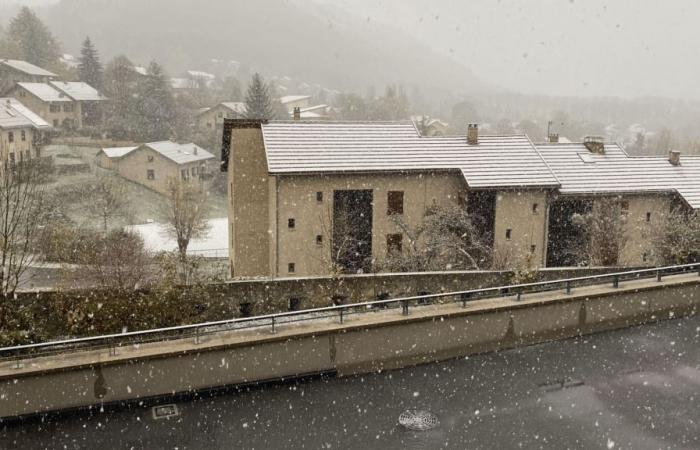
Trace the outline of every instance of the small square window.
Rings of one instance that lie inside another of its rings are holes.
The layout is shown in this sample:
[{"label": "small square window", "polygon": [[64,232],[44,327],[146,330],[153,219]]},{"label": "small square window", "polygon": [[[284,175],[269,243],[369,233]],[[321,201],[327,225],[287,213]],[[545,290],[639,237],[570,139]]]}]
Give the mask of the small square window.
[{"label": "small square window", "polygon": [[149,170],[151,169],[147,170],[147,179],[149,180],[153,180],[155,179],[155,175],[154,170]]},{"label": "small square window", "polygon": [[398,215],[403,214],[404,204],[404,191],[389,191],[387,199],[388,199],[387,215]]},{"label": "small square window", "polygon": [[531,245],[530,249],[530,253],[533,254],[535,254],[536,250],[536,245]]},{"label": "small square window", "polygon": [[642,258],[642,262],[647,262],[648,260],[648,256],[646,252],[644,254],[643,252]]},{"label": "small square window", "polygon": [[646,215],[646,222],[650,222],[651,220],[651,212],[647,212]]},{"label": "small square window", "polygon": [[386,240],[387,238],[387,253],[402,253],[402,234],[388,234]]},{"label": "small square window", "polygon": [[316,244],[320,246],[321,245],[323,244],[323,236],[321,235],[316,235]]},{"label": "small square window", "polygon": [[538,214],[539,210],[539,204],[537,203],[533,203],[532,208],[532,213],[534,214]]},{"label": "small square window", "polygon": [[506,240],[510,240],[512,235],[512,229],[507,229],[505,235]]},{"label": "small square window", "polygon": [[153,162],[154,160],[154,156],[152,155],[148,155],[147,158],[148,162]]},{"label": "small square window", "polygon": [[297,311],[301,309],[301,298],[296,296],[293,296],[289,298],[288,303],[288,310],[291,311]]},{"label": "small square window", "polygon": [[288,263],[288,273],[295,273],[295,263]]},{"label": "small square window", "polygon": [[289,218],[288,221],[288,228],[290,229],[294,229],[295,227],[295,219],[293,218]]},{"label": "small square window", "polygon": [[323,200],[323,193],[322,191],[318,191],[317,193],[316,191],[316,198],[317,202],[322,202]]},{"label": "small square window", "polygon": [[21,132],[21,139],[22,141],[26,141],[26,132],[27,131],[23,130]]}]

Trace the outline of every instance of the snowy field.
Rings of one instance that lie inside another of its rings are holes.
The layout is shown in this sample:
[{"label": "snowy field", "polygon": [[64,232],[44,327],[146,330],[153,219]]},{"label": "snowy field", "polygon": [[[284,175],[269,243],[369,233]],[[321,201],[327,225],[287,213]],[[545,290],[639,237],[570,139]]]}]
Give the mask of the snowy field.
[{"label": "snowy field", "polygon": [[[228,258],[228,218],[215,218],[208,221],[210,225],[210,230],[205,238],[191,241],[188,248],[188,254],[193,255],[198,255],[210,258]],[[165,251],[172,251],[177,249],[177,245],[175,240],[167,236],[161,224],[157,223],[150,223],[146,224],[136,225],[126,227],[126,229],[140,234],[144,240],[147,249],[154,252]]]}]

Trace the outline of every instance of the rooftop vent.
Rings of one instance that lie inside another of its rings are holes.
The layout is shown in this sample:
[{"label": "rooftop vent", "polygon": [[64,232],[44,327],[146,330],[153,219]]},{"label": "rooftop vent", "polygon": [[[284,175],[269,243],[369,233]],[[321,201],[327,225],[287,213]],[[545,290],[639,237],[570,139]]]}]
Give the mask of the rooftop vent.
[{"label": "rooftop vent", "polygon": [[293,117],[295,121],[297,121],[301,119],[301,111],[300,107],[294,107],[293,112]]},{"label": "rooftop vent", "polygon": [[586,136],[583,142],[584,146],[592,153],[599,154],[605,154],[604,138],[601,136]]},{"label": "rooftop vent", "polygon": [[677,150],[671,150],[669,153],[669,162],[674,166],[680,166],[681,164],[680,158],[681,156],[681,152]]},{"label": "rooftop vent", "polygon": [[479,134],[478,129],[478,124],[474,123],[469,123],[467,129],[467,143],[470,145],[477,145],[478,143]]},{"label": "rooftop vent", "polygon": [[548,141],[551,143],[558,143],[559,141],[559,134],[557,133],[550,133],[548,137]]}]

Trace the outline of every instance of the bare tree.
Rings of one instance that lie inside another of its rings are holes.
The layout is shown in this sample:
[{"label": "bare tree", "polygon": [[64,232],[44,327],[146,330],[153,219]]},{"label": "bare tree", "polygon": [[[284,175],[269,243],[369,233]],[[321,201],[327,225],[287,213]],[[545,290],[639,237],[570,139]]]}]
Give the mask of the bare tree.
[{"label": "bare tree", "polygon": [[627,241],[626,227],[627,223],[627,215],[619,198],[602,198],[596,201],[590,211],[584,214],[574,214],[571,219],[573,223],[581,228],[585,238],[581,247],[575,251],[581,260],[588,265],[597,266],[613,266],[618,264],[619,256]]},{"label": "bare tree", "polygon": [[130,204],[125,184],[114,175],[98,175],[97,180],[83,187],[84,197],[88,199],[87,206],[87,210],[93,217],[97,217],[101,220],[104,233],[108,231],[108,221],[113,218],[128,215]]},{"label": "bare tree", "polygon": [[209,230],[210,226],[207,220],[208,205],[206,192],[197,184],[177,179],[169,183],[166,200],[161,209],[161,214],[164,224],[164,232],[176,240],[178,248],[178,257],[180,264],[180,275],[182,283],[189,284],[190,278],[190,272],[188,266],[187,250],[191,240],[205,236]]},{"label": "bare tree", "polygon": [[44,192],[44,186],[40,184],[41,174],[39,165],[32,160],[17,164],[0,164],[0,262],[2,269],[0,276],[0,294],[3,300],[0,315],[0,327],[4,324],[7,312],[8,300],[12,299],[24,276],[35,258],[36,244],[47,219],[43,206],[45,197]]}]

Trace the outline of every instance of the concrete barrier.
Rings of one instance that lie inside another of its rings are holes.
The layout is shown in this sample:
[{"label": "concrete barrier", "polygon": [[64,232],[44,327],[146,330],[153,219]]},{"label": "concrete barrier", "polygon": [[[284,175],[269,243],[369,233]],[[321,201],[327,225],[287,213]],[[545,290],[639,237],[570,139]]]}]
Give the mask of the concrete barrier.
[{"label": "concrete barrier", "polygon": [[392,369],[617,328],[697,313],[700,302],[700,278],[695,274],[668,276],[663,282],[644,280],[623,283],[620,287],[594,286],[578,288],[570,295],[560,292],[528,294],[519,302],[511,297],[470,302],[466,308],[453,304],[413,307],[406,317],[396,310],[385,310],[348,317],[343,324],[328,319],[281,325],[275,335],[268,329],[220,332],[198,343],[188,339],[120,348],[115,355],[103,350],[83,351],[16,362],[0,362],[0,417],[9,418],[46,412],[173,395],[219,387],[295,377],[317,373],[335,372],[340,376]]}]

